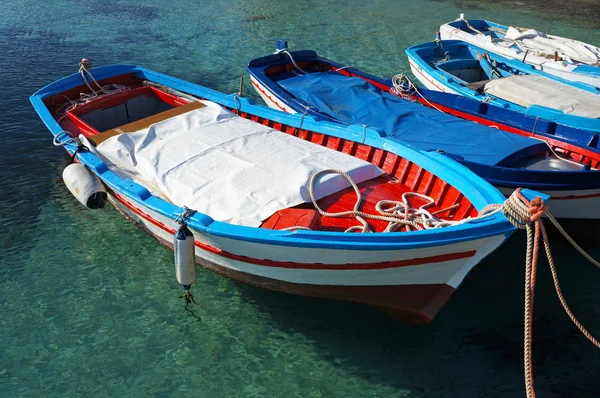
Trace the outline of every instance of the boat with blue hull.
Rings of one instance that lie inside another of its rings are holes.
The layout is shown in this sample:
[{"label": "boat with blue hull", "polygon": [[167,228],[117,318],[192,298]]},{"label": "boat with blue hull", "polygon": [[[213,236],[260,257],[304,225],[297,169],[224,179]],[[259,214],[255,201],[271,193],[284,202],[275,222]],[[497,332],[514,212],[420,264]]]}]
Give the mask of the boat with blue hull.
[{"label": "boat with blue hull", "polygon": [[[371,305],[413,322],[430,322],[473,267],[498,246],[515,230],[501,213],[480,217],[486,206],[505,200],[495,188],[449,157],[435,152],[420,152],[390,140],[376,129],[327,123],[305,115],[293,115],[260,106],[236,95],[227,95],[138,66],[114,65],[86,69],[43,87],[31,97],[32,104],[54,138],[75,160],[80,178],[87,171],[98,189],[82,197],[79,189],[71,189],[81,202],[92,208],[102,206],[102,196],[139,227],[171,249],[189,236],[193,238],[192,255],[201,266],[237,281],[287,293],[351,301]],[[360,210],[368,214],[362,223],[353,214],[336,217],[331,214],[357,208],[356,190],[361,197]],[[357,184],[354,190],[341,175],[350,176]],[[70,189],[79,182],[64,174]],[[180,233],[182,221],[191,233]],[[368,218],[372,212],[384,219]],[[341,170],[327,176],[331,168]],[[534,193],[522,191],[531,199]],[[369,233],[345,233],[356,230]]]},{"label": "boat with blue hull", "polygon": [[570,81],[575,81],[589,84],[596,87],[600,87],[600,48],[594,45],[576,40],[555,35],[529,28],[509,26],[486,20],[467,20],[462,13],[458,19],[440,26],[440,36],[442,40],[458,40],[478,46],[485,50],[511,59],[515,59],[531,65],[537,69]]},{"label": "boat with blue hull", "polygon": [[468,43],[454,40],[442,40],[412,46],[405,50],[413,74],[429,89],[460,95],[495,106],[512,110],[545,120],[572,127],[596,132],[600,132],[600,89],[587,84],[565,80],[536,69],[532,66],[515,59],[509,59]]},{"label": "boat with blue hull", "polygon": [[[391,81],[378,78],[341,64],[320,57],[313,51],[288,51],[283,44],[277,53],[250,61],[247,68],[253,85],[269,106],[291,112],[295,112],[345,124],[362,124],[379,128],[385,132],[384,140],[405,144],[420,151],[441,153],[465,165],[508,195],[516,186],[524,186],[550,194],[553,214],[563,219],[563,223],[588,247],[598,243],[596,223],[600,215],[600,175],[598,171],[600,155],[597,149],[597,135],[587,132],[576,131],[589,145],[579,145],[573,140],[567,141],[553,134],[528,134],[525,130],[505,124],[503,131],[467,121],[442,112],[460,113],[463,117],[497,127],[486,115],[472,110],[481,108],[480,103],[453,95],[425,91],[424,95],[414,93],[407,95],[395,91]],[[584,234],[580,234],[582,223],[590,224]],[[426,103],[429,107],[422,106],[417,100]]]}]

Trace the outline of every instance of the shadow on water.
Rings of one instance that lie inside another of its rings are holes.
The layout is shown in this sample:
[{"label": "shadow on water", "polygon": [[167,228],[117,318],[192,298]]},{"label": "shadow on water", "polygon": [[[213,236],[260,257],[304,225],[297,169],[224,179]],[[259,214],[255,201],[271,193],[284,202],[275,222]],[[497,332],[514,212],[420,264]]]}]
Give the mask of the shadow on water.
[{"label": "shadow on water", "polygon": [[[500,2],[503,7],[527,8],[534,11],[540,12],[547,18],[554,21],[561,21],[568,19],[570,23],[581,24],[588,27],[597,29],[600,25],[598,18],[600,15],[600,3],[596,0],[580,0],[576,2],[567,2],[559,0],[544,0],[524,1],[506,0]],[[537,29],[550,29],[548,33],[553,34],[552,24],[546,27],[537,27]],[[560,34],[558,31],[554,34]]]},{"label": "shadow on water", "polygon": [[[53,35],[40,34],[24,28],[12,28],[10,32],[0,29],[0,35],[14,35],[17,45],[1,46],[0,69],[3,75],[3,90],[9,93],[16,92],[28,94],[5,101],[6,105],[0,113],[0,124],[2,128],[0,151],[0,168],[4,174],[0,182],[0,220],[7,231],[15,232],[3,234],[0,243],[0,257],[11,254],[8,249],[32,241],[31,230],[26,227],[34,223],[45,201],[49,197],[59,162],[60,150],[53,148],[51,137],[31,106],[27,97],[48,83],[54,74],[51,70],[46,73],[28,73],[33,68],[44,68],[51,63],[53,72],[66,66],[65,60],[56,60],[53,53],[39,50],[52,47],[58,53],[69,50],[70,46],[63,43],[62,39]],[[59,77],[60,72],[53,77]]]},{"label": "shadow on water", "polygon": [[[432,324],[421,326],[406,325],[388,318],[376,310],[356,304],[292,296],[241,285],[237,286],[243,300],[253,304],[259,312],[267,313],[278,326],[288,334],[301,333],[312,342],[319,355],[331,364],[351,369],[365,380],[389,385],[399,389],[407,389],[418,396],[520,396],[524,395],[522,370],[523,362],[523,288],[525,237],[522,233],[513,237],[474,270]],[[600,365],[590,343],[572,325],[558,303],[546,262],[541,263],[537,285],[533,351],[535,383],[538,394],[545,396],[596,396],[600,383],[594,376],[600,371]],[[593,288],[600,280],[592,266],[585,264],[569,266],[570,258],[576,254],[571,250],[564,250],[554,255],[566,299],[582,322],[593,332],[598,330],[600,323],[594,315],[598,300]]]},{"label": "shadow on water", "polygon": [[[131,5],[116,1],[104,1],[100,2],[93,0],[89,0],[85,2],[89,6],[92,13],[129,21],[133,19],[137,21],[149,21],[159,17],[159,9],[157,8],[143,5]],[[81,1],[76,1],[75,4],[80,5]]]}]

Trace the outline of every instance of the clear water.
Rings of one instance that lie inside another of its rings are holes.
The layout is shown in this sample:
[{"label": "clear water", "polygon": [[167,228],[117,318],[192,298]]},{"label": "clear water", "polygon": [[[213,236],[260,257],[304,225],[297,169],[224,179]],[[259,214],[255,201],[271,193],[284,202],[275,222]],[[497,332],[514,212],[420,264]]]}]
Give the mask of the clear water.
[{"label": "clear water", "polygon": [[[285,295],[245,286],[200,269],[195,294],[203,304],[200,323],[184,312],[173,270],[172,253],[123,219],[113,208],[93,212],[80,207],[61,183],[60,172],[66,161],[28,103],[28,96],[42,86],[76,70],[79,59],[86,56],[99,64],[134,63],[227,92],[235,92],[248,59],[271,52],[278,37],[288,39],[292,49],[315,49],[323,55],[386,77],[408,69],[403,51],[407,46],[433,39],[436,26],[465,12],[468,16],[543,28],[594,43],[600,43],[600,12],[597,0],[573,2],[465,1],[290,1],[80,0],[3,0],[0,5],[0,222],[0,396],[259,397],[524,397],[522,371],[523,235],[517,235],[475,269],[432,325],[414,328],[390,320],[373,310],[355,305]],[[600,354],[582,338],[561,311],[546,268],[542,267],[537,289],[533,355],[538,397],[591,397],[600,395]],[[555,248],[564,293],[575,312],[592,332],[600,331],[600,272],[581,260],[572,249]],[[246,83],[246,94],[254,95]]]}]

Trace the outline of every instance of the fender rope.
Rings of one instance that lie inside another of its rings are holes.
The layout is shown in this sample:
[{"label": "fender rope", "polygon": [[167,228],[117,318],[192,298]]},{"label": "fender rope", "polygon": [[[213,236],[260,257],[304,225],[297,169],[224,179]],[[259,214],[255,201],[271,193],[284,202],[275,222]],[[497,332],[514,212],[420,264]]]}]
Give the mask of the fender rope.
[{"label": "fender rope", "polygon": [[201,318],[195,314],[192,310],[188,308],[188,305],[192,303],[198,305],[202,310],[203,306],[201,303],[199,304],[195,301],[194,297],[191,293],[190,291],[190,287],[188,286],[185,291],[185,295],[178,296],[178,298],[183,298],[185,303],[184,308],[184,310],[190,312],[193,317],[197,319],[198,322],[201,321]]}]

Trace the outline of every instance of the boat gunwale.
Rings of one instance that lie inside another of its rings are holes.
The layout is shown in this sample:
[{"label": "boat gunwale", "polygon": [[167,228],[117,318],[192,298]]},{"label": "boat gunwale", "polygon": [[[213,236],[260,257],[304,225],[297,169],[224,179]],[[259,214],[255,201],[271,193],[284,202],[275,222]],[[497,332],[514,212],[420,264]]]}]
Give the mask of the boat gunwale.
[{"label": "boat gunwale", "polygon": [[[460,162],[492,184],[509,188],[515,188],[525,185],[532,189],[541,190],[567,190],[600,189],[600,171],[583,170],[579,171],[566,171],[532,170],[493,165],[486,165],[474,162],[462,161]],[[248,72],[283,103],[292,108],[297,112],[305,112],[322,120],[336,121],[335,119],[311,108],[300,99],[293,96],[267,76],[268,69],[282,65],[293,65],[289,59],[281,54],[258,57],[250,61],[247,67]],[[333,70],[343,68],[344,65],[317,55],[314,51],[293,51],[291,53],[295,60],[300,65],[304,62],[322,63],[331,66]],[[338,72],[350,77],[355,76],[366,80],[383,90],[389,90],[389,86],[385,80],[356,69],[349,68]],[[600,163],[600,149],[583,146],[549,134],[539,133],[543,137],[566,145],[573,146],[592,153]],[[598,174],[596,181],[588,182],[591,172]],[[581,180],[577,186],[573,186],[572,181],[575,176]],[[562,182],[553,183],[556,179],[556,173],[560,173]],[[518,178],[506,178],[507,174]],[[485,119],[485,114],[480,117]],[[542,178],[544,182],[539,182]],[[471,114],[468,111],[462,111]]]},{"label": "boat gunwale", "polygon": [[[483,19],[469,19],[468,23],[472,26],[478,29],[482,27],[493,28],[498,28],[507,31],[510,26],[499,23]],[[455,26],[464,21],[460,18],[456,19],[456,20],[444,23],[439,27],[441,32],[446,25],[454,29],[451,30],[458,30],[473,37],[479,37],[476,32],[471,33],[461,27]],[[600,49],[600,47],[594,45],[580,40],[568,38],[567,37],[551,34],[546,34],[548,39],[555,40],[570,40],[592,48]],[[560,60],[562,62],[575,68],[570,70],[565,70],[565,72],[577,74],[576,67],[583,65],[589,65],[588,63],[575,60],[575,61]],[[534,62],[535,65],[542,65],[546,62],[549,62],[553,60],[540,56],[535,55],[534,59],[539,62]],[[514,26],[514,28],[532,30],[539,32],[543,32],[535,28],[527,28]],[[511,47],[507,47],[507,50],[512,50]],[[520,54],[515,51],[515,55]],[[470,29],[467,27],[465,23],[465,28]]]},{"label": "boat gunwale", "polygon": [[[399,250],[446,245],[501,235],[509,236],[515,228],[500,214],[478,221],[442,229],[404,232],[361,234],[357,235],[339,232],[309,231],[282,231],[240,226],[217,221],[204,214],[198,213],[189,218],[189,226],[200,232],[238,240],[286,246],[316,247],[338,249],[371,250]],[[500,203],[504,198],[499,192],[464,167],[439,154],[424,154],[394,143],[382,141],[378,132],[373,129],[365,129],[361,126],[351,126],[342,131],[338,124],[318,122],[309,116],[302,119],[302,128],[334,136],[341,136],[335,132],[346,131],[350,136],[344,138],[392,152],[426,169],[468,196],[469,201],[479,210],[487,203]],[[233,94],[228,95],[147,69],[131,65],[113,65],[92,69],[97,81],[128,73],[216,102],[231,109],[236,109],[292,126],[299,121],[299,117],[274,111]],[[111,189],[128,198],[141,208],[146,207],[174,221],[183,209],[160,199],[135,182],[122,179],[113,172],[92,152],[78,153],[78,159],[93,171]],[[42,120],[54,136],[62,132],[62,128],[50,113],[44,101],[48,97],[82,85],[80,75],[76,73],[43,87],[31,96],[30,100]],[[77,148],[72,143],[64,147],[71,155]]]},{"label": "boat gunwale", "polygon": [[[517,104],[495,97],[482,94],[465,86],[455,79],[459,78],[447,72],[434,67],[419,54],[424,49],[429,50],[438,44],[434,42],[427,42],[409,47],[405,51],[411,66],[415,66],[422,70],[438,83],[443,85],[448,89],[473,100],[481,101],[485,98],[491,98],[490,104],[530,116],[548,120],[550,116],[554,122],[576,128],[598,132],[600,128],[600,119],[595,119],[583,116],[568,114],[558,110],[537,105],[533,105],[527,108]],[[520,71],[541,76],[598,95],[599,88],[586,83],[572,81],[538,70],[532,65],[523,63],[516,59],[509,59],[503,56],[484,49],[476,45],[458,40],[444,40],[440,43],[448,50],[456,46],[471,47],[481,52],[486,52],[492,60],[503,62]]]}]

